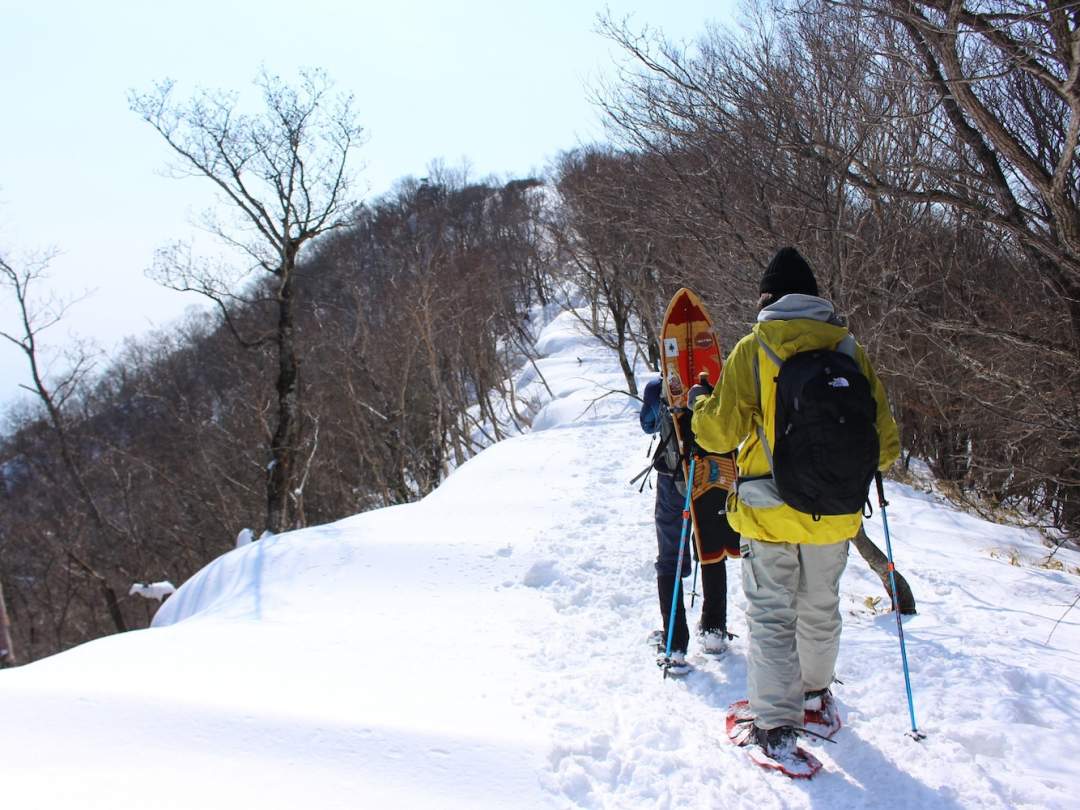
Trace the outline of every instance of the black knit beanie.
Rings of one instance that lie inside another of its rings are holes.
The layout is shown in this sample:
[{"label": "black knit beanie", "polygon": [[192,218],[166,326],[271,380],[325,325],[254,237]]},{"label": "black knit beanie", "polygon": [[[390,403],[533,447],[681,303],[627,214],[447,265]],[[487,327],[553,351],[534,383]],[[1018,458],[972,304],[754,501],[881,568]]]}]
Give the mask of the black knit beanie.
[{"label": "black knit beanie", "polygon": [[811,268],[794,247],[784,247],[778,251],[769,264],[761,280],[759,292],[772,294],[774,301],[787,294],[796,293],[818,296],[819,290]]}]

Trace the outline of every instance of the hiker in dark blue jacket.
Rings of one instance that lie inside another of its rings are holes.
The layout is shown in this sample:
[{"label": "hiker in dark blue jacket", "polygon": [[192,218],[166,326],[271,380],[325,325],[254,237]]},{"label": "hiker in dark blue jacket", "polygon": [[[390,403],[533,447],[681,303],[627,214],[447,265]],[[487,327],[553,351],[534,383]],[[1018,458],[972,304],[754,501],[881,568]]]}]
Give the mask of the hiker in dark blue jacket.
[{"label": "hiker in dark blue jacket", "polygon": [[[685,494],[684,469],[674,428],[673,417],[663,396],[661,379],[654,379],[645,386],[639,420],[644,433],[660,435],[659,445],[653,457],[652,467],[657,473],[654,516],[658,548],[655,566],[663,629],[657,641],[659,657],[664,656],[676,578]],[[726,571],[724,562],[701,567],[703,602],[699,636],[704,650],[712,655],[726,652],[729,637],[726,626]],[[680,674],[688,670],[685,659],[689,638],[683,595],[684,588],[680,588],[671,645],[671,661],[665,661],[669,674]],[[712,387],[704,378],[689,391],[690,406],[699,395],[711,393]],[[681,578],[691,574],[691,554],[684,551]],[[680,427],[686,437],[690,438],[689,411],[681,417]],[[687,544],[692,545],[688,531]]]}]

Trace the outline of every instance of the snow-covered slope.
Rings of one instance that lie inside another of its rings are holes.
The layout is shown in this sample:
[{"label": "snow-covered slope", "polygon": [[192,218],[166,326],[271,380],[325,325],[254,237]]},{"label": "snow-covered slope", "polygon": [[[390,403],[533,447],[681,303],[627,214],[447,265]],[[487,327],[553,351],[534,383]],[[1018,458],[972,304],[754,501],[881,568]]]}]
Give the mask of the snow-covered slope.
[{"label": "snow-covered slope", "polygon": [[[1046,638],[1080,588],[1080,575],[1032,566],[1045,552],[1033,534],[970,518],[911,488],[891,485],[889,518],[898,562],[919,600],[920,613],[905,623],[922,744],[910,740],[894,619],[866,601],[882,595],[875,575],[854,555],[843,580],[845,623],[837,692],[846,724],[835,745],[810,743],[827,770],[805,785],[755,768],[723,736],[724,711],[745,689],[745,636],[736,563],[729,564],[734,651],[718,662],[690,653],[698,669],[682,681],[662,680],[644,640],[658,622],[653,571],[652,495],[626,483],[648,460],[633,401],[607,391],[625,387],[611,356],[577,333],[573,318],[563,315],[542,334],[540,367],[555,396],[534,419],[534,432],[495,445],[461,467],[427,499],[254,543],[222,556],[188,582],[161,608],[154,629],[107,638],[0,676],[0,805],[20,808],[711,807],[987,807],[1072,807],[1080,791],[1080,611],[1071,614]],[[543,389],[531,370],[521,378],[523,396]],[[880,541],[882,525],[876,519],[867,530]]]}]

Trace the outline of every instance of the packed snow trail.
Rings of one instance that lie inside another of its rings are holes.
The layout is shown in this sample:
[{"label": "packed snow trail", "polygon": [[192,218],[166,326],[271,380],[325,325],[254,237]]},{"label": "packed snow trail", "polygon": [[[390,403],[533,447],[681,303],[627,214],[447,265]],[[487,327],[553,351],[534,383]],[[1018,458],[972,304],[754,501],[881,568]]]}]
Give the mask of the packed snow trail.
[{"label": "packed snow trail", "polygon": [[[1080,747],[1080,614],[1067,615],[1046,645],[1050,630],[1080,589],[1080,576],[1033,566],[1046,552],[1034,534],[989,523],[948,508],[935,495],[888,483],[889,519],[898,566],[911,583],[921,612],[904,621],[922,744],[905,737],[908,722],[894,618],[872,602],[883,595],[877,578],[854,553],[842,583],[845,625],[836,692],[845,722],[835,744],[807,742],[826,770],[806,784],[754,768],[724,736],[724,710],[745,694],[746,640],[737,563],[729,563],[730,629],[740,636],[726,658],[705,659],[690,642],[695,671],[681,680],[663,680],[644,638],[657,626],[651,489],[640,494],[626,483],[648,460],[632,399],[609,392],[625,387],[611,354],[577,334],[575,320],[563,314],[540,337],[540,367],[555,397],[536,411],[532,432],[497,444],[462,466],[428,499],[245,545],[207,566],[164,604],[151,630],[114,636],[0,675],[0,784],[4,805],[32,808],[438,807],[735,808],[1066,808],[1080,792],[1075,753]],[[530,369],[517,380],[522,396],[540,396],[543,386]],[[867,531],[880,544],[881,524],[875,515]],[[1067,567],[1080,565],[1076,553],[1062,552]]]}]

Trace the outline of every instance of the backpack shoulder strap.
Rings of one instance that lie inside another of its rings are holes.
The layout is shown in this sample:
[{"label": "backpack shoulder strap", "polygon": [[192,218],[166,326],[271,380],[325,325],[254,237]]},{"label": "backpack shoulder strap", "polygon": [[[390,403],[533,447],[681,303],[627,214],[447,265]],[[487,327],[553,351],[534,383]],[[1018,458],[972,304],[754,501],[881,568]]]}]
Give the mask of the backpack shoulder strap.
[{"label": "backpack shoulder strap", "polygon": [[[770,471],[775,479],[775,472],[772,449],[769,444],[763,423],[759,422],[755,427],[760,442],[767,459]],[[754,352],[754,369],[757,386],[758,398],[758,412],[763,416],[764,412],[761,396],[761,376],[759,354]],[[779,367],[783,367],[783,361],[776,353],[760,336],[755,334],[757,342],[767,355]]]},{"label": "backpack shoulder strap", "polygon": [[[659,433],[661,438],[652,457],[654,462],[664,459],[665,455],[672,443],[677,441],[674,423],[676,416],[662,399],[659,410]],[[676,446],[676,459],[681,454],[681,448]],[[677,472],[673,469],[672,473]]]},{"label": "backpack shoulder strap", "polygon": [[767,344],[758,334],[755,334],[755,338],[768,357],[780,368],[784,362],[779,356],[772,347]]},{"label": "backpack shoulder strap", "polygon": [[661,440],[657,446],[655,453],[653,455],[654,458],[663,454],[671,440],[674,434],[674,430],[666,431],[663,426],[660,431],[661,436]]}]

